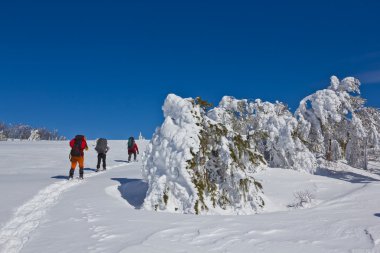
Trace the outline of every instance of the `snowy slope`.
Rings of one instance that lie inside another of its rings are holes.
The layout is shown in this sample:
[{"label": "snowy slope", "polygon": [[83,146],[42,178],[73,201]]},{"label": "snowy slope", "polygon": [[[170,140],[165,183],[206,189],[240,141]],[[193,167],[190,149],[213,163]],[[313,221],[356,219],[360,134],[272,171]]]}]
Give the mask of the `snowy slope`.
[{"label": "snowy slope", "polygon": [[[67,142],[0,142],[0,190],[4,194],[0,194],[0,252],[195,252],[380,252],[380,201],[377,201],[380,190],[380,164],[372,164],[372,172],[365,172],[343,165],[333,170],[319,170],[317,176],[291,170],[275,169],[268,169],[257,174],[257,178],[262,184],[267,203],[265,212],[257,215],[231,216],[206,216],[186,215],[140,210],[148,185],[141,180],[141,163],[126,164],[126,141],[110,141],[111,150],[107,158],[109,170],[94,174],[96,155],[93,149],[86,153],[86,179],[82,182],[70,182],[66,181],[69,166]],[[288,208],[287,205],[294,203],[294,192],[309,190],[315,196],[311,208],[301,209]],[[141,150],[146,143],[138,142]]]}]

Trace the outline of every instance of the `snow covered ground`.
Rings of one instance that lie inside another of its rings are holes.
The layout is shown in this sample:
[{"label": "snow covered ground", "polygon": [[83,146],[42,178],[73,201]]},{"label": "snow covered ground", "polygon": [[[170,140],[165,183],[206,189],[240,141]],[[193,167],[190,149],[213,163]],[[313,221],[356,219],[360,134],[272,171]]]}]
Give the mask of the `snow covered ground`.
[{"label": "snow covered ground", "polygon": [[[256,215],[238,216],[201,216],[154,212],[139,209],[147,192],[147,184],[141,180],[141,156],[138,163],[126,163],[127,155],[126,141],[110,141],[111,149],[107,158],[109,170],[95,174],[96,154],[93,148],[94,141],[89,141],[90,149],[86,154],[85,160],[86,168],[84,181],[67,181],[69,166],[68,155],[69,151],[68,142],[42,142],[0,142],[0,252],[158,252],[371,252],[380,252],[380,164],[371,164],[370,172],[354,169],[343,164],[334,170],[319,170],[315,176],[291,170],[270,169],[260,172],[257,176],[264,188],[264,193],[267,198],[265,212]],[[296,209],[288,207],[296,202],[293,193],[307,191],[315,197],[310,208]],[[144,150],[145,142],[138,142],[140,149]]]}]

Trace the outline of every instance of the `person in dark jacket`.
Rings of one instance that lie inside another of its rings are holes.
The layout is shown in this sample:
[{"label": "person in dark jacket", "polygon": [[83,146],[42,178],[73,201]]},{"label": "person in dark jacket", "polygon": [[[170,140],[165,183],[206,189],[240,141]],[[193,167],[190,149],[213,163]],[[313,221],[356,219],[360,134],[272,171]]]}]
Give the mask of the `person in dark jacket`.
[{"label": "person in dark jacket", "polygon": [[103,163],[103,170],[106,170],[106,155],[110,148],[107,145],[107,139],[103,138],[99,138],[96,142],[96,145],[95,150],[97,151],[98,155],[98,159],[96,172],[98,172],[100,168],[101,160]]},{"label": "person in dark jacket", "polygon": [[128,140],[128,162],[132,161],[131,160],[132,153],[134,156],[134,161],[136,161],[136,155],[137,157],[136,153],[139,154],[138,146],[137,145],[134,139],[134,137],[130,137]]},{"label": "person in dark jacket", "polygon": [[84,160],[84,150],[88,150],[88,148],[85,136],[81,135],[76,135],[75,138],[70,141],[70,147],[72,148],[70,154],[71,168],[69,172],[69,179],[72,179],[74,174],[75,169],[78,163],[79,163],[79,178],[83,180]]}]

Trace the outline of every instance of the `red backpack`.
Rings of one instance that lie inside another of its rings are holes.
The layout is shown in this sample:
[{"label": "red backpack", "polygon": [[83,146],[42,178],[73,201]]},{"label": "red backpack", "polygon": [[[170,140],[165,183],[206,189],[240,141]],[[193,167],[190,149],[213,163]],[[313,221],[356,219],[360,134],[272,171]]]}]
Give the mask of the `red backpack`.
[{"label": "red backpack", "polygon": [[75,141],[73,146],[71,152],[70,151],[71,156],[81,156],[82,154],[82,143],[84,136],[82,135],[78,135],[75,137]]}]

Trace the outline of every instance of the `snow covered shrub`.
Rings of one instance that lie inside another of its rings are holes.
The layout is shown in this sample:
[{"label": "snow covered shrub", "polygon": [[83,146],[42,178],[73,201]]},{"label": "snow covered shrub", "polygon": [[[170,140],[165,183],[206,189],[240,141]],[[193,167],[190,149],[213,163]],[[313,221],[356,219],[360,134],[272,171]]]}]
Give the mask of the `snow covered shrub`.
[{"label": "snow covered shrub", "polygon": [[293,204],[288,205],[288,207],[293,208],[310,208],[313,200],[315,198],[313,194],[310,191],[306,190],[305,191],[301,191],[294,193],[294,198],[295,200]]},{"label": "snow covered shrub", "polygon": [[253,174],[265,164],[263,157],[252,148],[249,141],[246,137],[222,124],[211,119],[205,113],[210,104],[200,99],[183,99],[171,93],[166,99],[163,108],[165,120],[161,127],[157,129],[145,155],[143,173],[144,178],[148,181],[149,187],[144,204],[145,209],[151,210],[200,214],[250,214],[255,213],[263,207],[264,203],[261,184],[253,178]]}]

